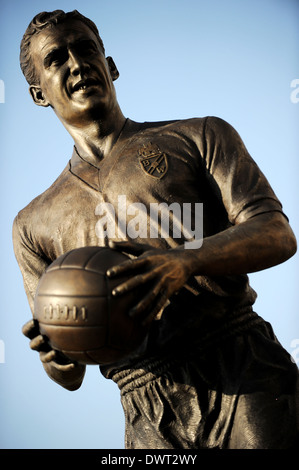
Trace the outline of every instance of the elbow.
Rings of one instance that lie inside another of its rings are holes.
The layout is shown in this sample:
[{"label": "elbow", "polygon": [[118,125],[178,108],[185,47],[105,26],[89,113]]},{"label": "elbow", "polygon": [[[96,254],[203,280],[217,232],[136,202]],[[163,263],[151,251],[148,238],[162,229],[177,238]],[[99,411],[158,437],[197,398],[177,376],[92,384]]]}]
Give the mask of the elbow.
[{"label": "elbow", "polygon": [[294,256],[297,250],[297,241],[295,236],[287,220],[283,215],[278,213],[272,220],[272,226],[273,234],[275,234],[275,241],[274,243],[276,254],[280,259],[280,263],[284,262]]},{"label": "elbow", "polygon": [[294,234],[291,229],[291,233],[292,232],[288,237],[287,242],[287,246],[285,250],[286,252],[286,260],[294,256],[297,251],[297,242]]}]

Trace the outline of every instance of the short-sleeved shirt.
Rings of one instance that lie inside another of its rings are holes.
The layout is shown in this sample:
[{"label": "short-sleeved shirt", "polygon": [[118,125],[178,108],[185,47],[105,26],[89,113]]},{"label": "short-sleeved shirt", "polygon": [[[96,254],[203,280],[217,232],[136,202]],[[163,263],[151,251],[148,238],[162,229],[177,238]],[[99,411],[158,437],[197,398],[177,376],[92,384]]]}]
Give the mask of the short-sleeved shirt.
[{"label": "short-sleeved shirt", "polygon": [[[201,233],[204,247],[204,239],[260,214],[275,211],[282,212],[282,207],[267,180],[249,154],[236,130],[223,120],[215,117],[206,117],[164,122],[138,124],[128,119],[125,126],[124,138],[120,137],[110,154],[95,166],[80,156],[76,148],[67,166],[50,188],[36,198],[16,216],[14,223],[13,234],[15,254],[21,270],[30,306],[33,312],[34,296],[39,278],[50,263],[59,256],[72,249],[92,245],[102,246],[107,245],[108,239],[121,240],[127,239],[165,249],[174,248],[188,241],[193,234]],[[163,323],[155,322],[154,333],[162,343],[168,337],[174,337],[183,324],[200,327],[199,312],[209,316],[217,323],[219,317],[225,316],[229,319],[230,312],[254,303],[256,296],[245,275],[213,277],[194,276],[177,297],[173,298],[162,316]],[[171,304],[184,304],[186,296],[189,311],[178,317],[171,313]],[[161,339],[161,331],[168,332]]]}]

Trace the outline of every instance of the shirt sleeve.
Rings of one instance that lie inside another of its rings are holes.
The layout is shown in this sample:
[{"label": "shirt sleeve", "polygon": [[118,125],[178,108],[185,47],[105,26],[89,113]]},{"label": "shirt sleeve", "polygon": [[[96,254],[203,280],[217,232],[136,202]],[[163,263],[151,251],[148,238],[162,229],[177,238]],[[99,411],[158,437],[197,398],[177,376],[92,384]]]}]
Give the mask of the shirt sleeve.
[{"label": "shirt sleeve", "polygon": [[34,313],[34,299],[37,286],[40,278],[49,264],[49,262],[41,257],[34,249],[27,233],[26,226],[22,226],[19,220],[19,216],[16,216],[13,223],[13,243],[15,255],[23,278],[24,286],[32,314]]},{"label": "shirt sleeve", "polygon": [[206,119],[204,156],[207,173],[207,177],[217,195],[221,200],[227,212],[230,223],[235,224],[241,223],[259,214],[274,211],[282,212],[282,206],[266,178],[249,154],[240,136],[232,126],[220,118],[209,117]]}]

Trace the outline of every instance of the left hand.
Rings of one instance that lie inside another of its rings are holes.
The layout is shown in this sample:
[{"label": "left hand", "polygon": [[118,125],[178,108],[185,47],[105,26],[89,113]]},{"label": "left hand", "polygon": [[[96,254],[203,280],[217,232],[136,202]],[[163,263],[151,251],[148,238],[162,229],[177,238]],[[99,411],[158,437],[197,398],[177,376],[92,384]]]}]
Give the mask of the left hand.
[{"label": "left hand", "polygon": [[109,278],[116,277],[120,275],[130,275],[129,279],[116,287],[111,294],[117,296],[122,295],[133,289],[137,289],[148,284],[148,291],[143,297],[129,312],[130,316],[140,318],[144,325],[148,324],[156,317],[166,304],[168,299],[175,293],[180,290],[187,281],[191,273],[188,259],[185,255],[186,250],[180,250],[172,249],[166,250],[156,249],[151,246],[142,244],[138,244],[131,242],[110,242],[109,247],[138,257],[134,259],[131,259],[109,269],[106,274]]},{"label": "left hand", "polygon": [[68,390],[72,391],[76,390],[81,386],[85,373],[86,366],[70,360],[62,353],[56,350],[52,349],[46,337],[40,333],[38,321],[35,319],[31,319],[23,326],[22,331],[24,335],[30,339],[30,347],[31,349],[39,352],[39,356],[43,366],[48,376],[57,383]]}]

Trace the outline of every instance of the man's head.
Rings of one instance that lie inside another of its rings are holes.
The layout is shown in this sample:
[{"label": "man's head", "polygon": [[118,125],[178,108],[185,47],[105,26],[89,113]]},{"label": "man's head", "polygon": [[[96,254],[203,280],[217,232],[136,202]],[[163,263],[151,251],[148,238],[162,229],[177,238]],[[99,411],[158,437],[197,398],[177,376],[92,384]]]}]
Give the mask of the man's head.
[{"label": "man's head", "polygon": [[40,106],[51,106],[66,127],[83,126],[91,120],[104,119],[118,107],[114,86],[112,82],[118,78],[118,71],[111,57],[106,58],[103,43],[99,35],[98,30],[94,23],[76,11],[68,13],[59,10],[49,13],[41,13],[34,18],[28,27],[21,44],[20,62],[24,74],[30,86],[29,90],[35,103]]},{"label": "man's head", "polygon": [[39,77],[36,71],[32,60],[31,51],[31,44],[33,38],[46,28],[52,28],[71,19],[76,19],[87,25],[93,32],[97,38],[100,46],[105,54],[104,45],[99,33],[96,25],[88,18],[82,15],[76,10],[66,13],[61,10],[56,10],[52,12],[42,12],[36,15],[29,24],[21,42],[20,49],[20,63],[21,69],[29,85],[35,85],[39,84]]}]

